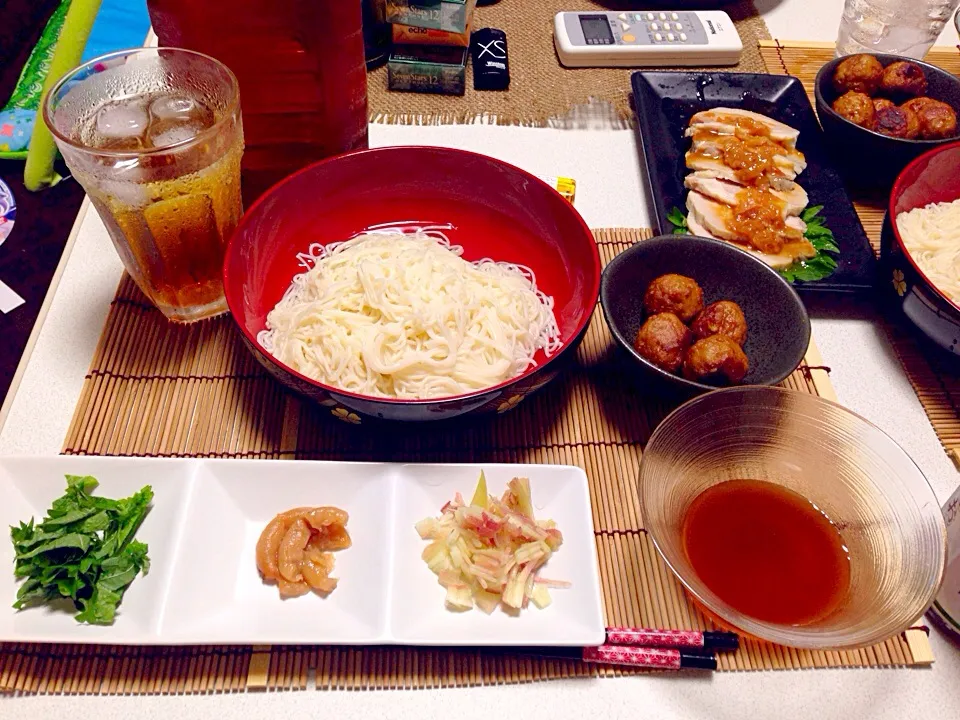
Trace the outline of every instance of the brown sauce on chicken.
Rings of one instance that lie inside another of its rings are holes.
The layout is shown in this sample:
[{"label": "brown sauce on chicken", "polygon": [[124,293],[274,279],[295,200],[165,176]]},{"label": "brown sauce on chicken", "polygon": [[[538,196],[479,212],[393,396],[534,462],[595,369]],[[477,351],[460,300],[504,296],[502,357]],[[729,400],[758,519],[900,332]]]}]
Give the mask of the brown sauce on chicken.
[{"label": "brown sauce on chicken", "polygon": [[743,140],[731,138],[734,142],[725,143],[723,158],[726,164],[735,171],[741,182],[751,183],[778,171],[776,166],[775,157],[783,152],[779,146],[764,138],[751,137]]},{"label": "brown sauce on chicken", "polygon": [[733,209],[732,217],[729,223],[729,228],[745,239],[759,251],[772,254],[780,254],[786,242],[789,231],[784,221],[782,202],[770,193],[749,186],[737,194],[737,204]]},{"label": "brown sauce on chicken", "polygon": [[777,158],[787,155],[789,151],[771,138],[768,126],[748,118],[725,117],[724,121],[735,126],[734,135],[725,135],[708,128],[697,130],[693,136],[693,141],[700,149],[690,155],[720,160],[734,172],[739,182],[747,187],[738,193],[736,205],[731,208],[732,212],[727,227],[741,237],[743,243],[765,253],[780,254],[785,246],[799,237],[800,233],[785,224],[785,203],[770,192],[771,179],[784,176],[777,164]]},{"label": "brown sauce on chicken", "polygon": [[741,183],[748,184],[756,184],[758,180],[780,173],[777,167],[775,157],[784,154],[784,149],[769,137],[769,129],[764,125],[749,118],[738,118],[732,123],[735,128],[735,135],[724,135],[708,129],[703,129],[696,132],[693,137],[695,143],[702,143],[712,148],[699,151],[692,154],[721,160],[734,171]]}]

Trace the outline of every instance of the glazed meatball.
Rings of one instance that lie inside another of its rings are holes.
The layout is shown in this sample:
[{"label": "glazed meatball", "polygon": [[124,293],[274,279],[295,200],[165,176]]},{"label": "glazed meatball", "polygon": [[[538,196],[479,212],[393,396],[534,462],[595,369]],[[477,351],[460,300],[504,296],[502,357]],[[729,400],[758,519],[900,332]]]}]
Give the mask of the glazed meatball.
[{"label": "glazed meatball", "polygon": [[892,101],[888,99],[884,98],[874,98],[873,103],[876,113],[879,113],[881,110],[892,107],[896,107],[896,104]]},{"label": "glazed meatball", "polygon": [[888,95],[902,97],[916,97],[924,95],[927,90],[927,81],[923,69],[915,63],[907,61],[898,61],[890,64],[884,69],[880,84],[880,91]]},{"label": "glazed meatball", "polygon": [[836,99],[832,106],[837,113],[846,119],[868,129],[872,129],[876,113],[873,102],[869,95],[860,92],[850,91]]},{"label": "glazed meatball", "polygon": [[957,136],[957,117],[953,107],[943,102],[927,97],[918,97],[905,102],[901,107],[911,110],[916,114],[919,124],[919,137],[926,139],[942,139]]},{"label": "glazed meatball", "polygon": [[874,131],[893,137],[911,139],[916,138],[920,132],[920,122],[917,115],[907,107],[888,106],[875,113]]},{"label": "glazed meatball", "polygon": [[689,322],[703,309],[703,293],[699,285],[691,278],[676,274],[666,274],[653,280],[646,290],[643,301],[646,312],[650,315],[658,313],[672,312],[685,323]]},{"label": "glazed meatball", "polygon": [[652,315],[646,321],[638,332],[634,345],[641,356],[661,368],[670,372],[677,372],[682,365],[686,352],[693,340],[692,334],[685,324],[673,313],[666,312]]},{"label": "glazed meatball", "polygon": [[750,369],[748,359],[738,344],[724,335],[714,335],[697,341],[690,347],[683,365],[683,376],[688,379],[713,384],[740,383]]},{"label": "glazed meatball", "polygon": [[884,70],[883,66],[875,56],[868,54],[859,54],[848,57],[838,65],[834,73],[833,80],[834,87],[838,93],[844,93],[852,91],[872,95],[879,87]]},{"label": "glazed meatball", "polygon": [[724,300],[708,304],[696,318],[691,326],[692,331],[699,340],[717,334],[726,336],[741,346],[745,343],[747,332],[747,326],[744,314],[738,304],[732,301]]}]

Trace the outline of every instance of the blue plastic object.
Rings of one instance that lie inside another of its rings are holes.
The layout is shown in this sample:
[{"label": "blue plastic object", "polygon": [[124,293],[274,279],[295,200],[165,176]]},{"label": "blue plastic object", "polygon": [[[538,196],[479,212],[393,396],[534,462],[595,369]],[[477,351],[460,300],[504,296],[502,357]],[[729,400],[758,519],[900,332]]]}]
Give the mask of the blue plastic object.
[{"label": "blue plastic object", "polygon": [[[102,0],[100,9],[96,17],[79,64],[98,56],[120,49],[142,46],[149,31],[150,21],[145,0]],[[11,107],[0,111],[0,126],[13,129],[6,138],[4,158],[25,158],[35,122],[39,116],[38,109]],[[45,78],[39,78],[42,83]]]}]

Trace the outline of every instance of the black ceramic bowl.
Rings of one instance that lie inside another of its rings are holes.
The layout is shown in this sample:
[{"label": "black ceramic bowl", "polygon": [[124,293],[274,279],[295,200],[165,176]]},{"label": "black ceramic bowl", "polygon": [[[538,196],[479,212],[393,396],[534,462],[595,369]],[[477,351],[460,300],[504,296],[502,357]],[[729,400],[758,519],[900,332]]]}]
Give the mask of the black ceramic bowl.
[{"label": "black ceramic bowl", "polygon": [[713,386],[688,380],[661,369],[642,357],[633,347],[633,342],[644,320],[643,295],[651,280],[668,273],[675,273],[694,278],[703,290],[705,303],[728,299],[738,303],[744,312],[748,327],[748,335],[744,349],[750,363],[750,369],[742,384],[753,385],[773,385],[783,380],[795,370],[805,355],[810,340],[810,322],[804,305],[792,287],[774,270],[751,255],[725,242],[696,237],[666,235],[640,242],[621,253],[609,263],[602,274],[600,296],[605,318],[616,341],[629,355],[642,375],[642,384],[666,395],[690,396],[717,389]]},{"label": "black ceramic bowl", "polygon": [[[832,80],[837,65],[847,58],[837,58],[823,65],[815,78],[814,91],[817,111],[829,148],[833,154],[837,165],[850,180],[860,185],[889,188],[901,170],[911,161],[923,153],[937,146],[956,141],[957,137],[940,140],[929,140],[893,138],[859,126],[836,113],[831,106],[839,95],[834,88]],[[960,78],[932,65],[899,55],[876,53],[878,59],[885,67],[898,59],[913,62],[923,67],[928,83],[927,96],[948,103],[960,114]]]},{"label": "black ceramic bowl", "polygon": [[960,358],[960,304],[953,301],[931,282],[907,251],[893,221],[898,214],[933,203],[950,202],[960,198],[960,142],[941,146],[919,157],[906,167],[897,179],[892,190],[881,237],[881,264],[884,274],[883,287],[887,297],[901,309],[906,318],[937,346]]}]

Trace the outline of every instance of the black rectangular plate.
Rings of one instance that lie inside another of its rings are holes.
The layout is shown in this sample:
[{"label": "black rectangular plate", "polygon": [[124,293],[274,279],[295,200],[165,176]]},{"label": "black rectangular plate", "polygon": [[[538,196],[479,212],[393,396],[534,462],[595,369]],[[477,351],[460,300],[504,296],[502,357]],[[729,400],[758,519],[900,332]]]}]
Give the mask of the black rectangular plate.
[{"label": "black rectangular plate", "polygon": [[858,292],[872,289],[875,277],[875,256],[840,176],[828,159],[821,129],[801,82],[795,77],[763,74],[704,72],[637,72],[632,75],[632,85],[642,148],[659,232],[667,235],[674,229],[666,216],[674,206],[686,212],[684,178],[687,173],[683,156],[691,144],[684,132],[692,115],[700,111],[721,106],[739,108],[763,114],[799,130],[798,149],[805,154],[808,166],[796,181],[807,191],[811,205],[824,205],[822,214],[840,249],[837,270],[830,277],[814,282],[794,284],[798,291]]}]

